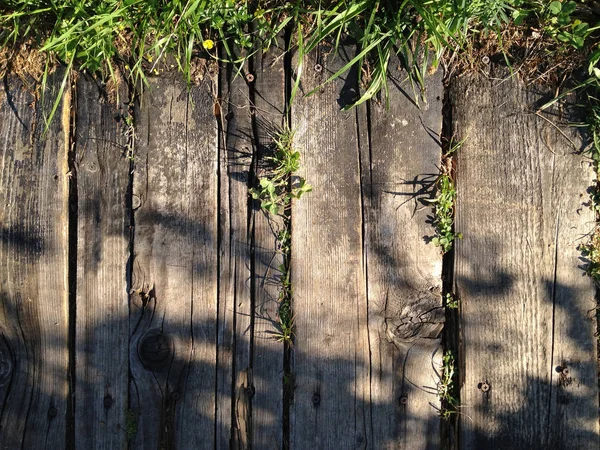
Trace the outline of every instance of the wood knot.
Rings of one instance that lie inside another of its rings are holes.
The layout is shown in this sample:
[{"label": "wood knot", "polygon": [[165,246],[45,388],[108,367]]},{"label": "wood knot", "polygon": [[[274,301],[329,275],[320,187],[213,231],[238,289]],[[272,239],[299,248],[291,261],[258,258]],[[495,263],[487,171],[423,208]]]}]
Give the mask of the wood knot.
[{"label": "wood knot", "polygon": [[9,382],[11,378],[14,366],[10,351],[6,345],[6,343],[0,340],[0,386],[1,386]]},{"label": "wood knot", "polygon": [[54,407],[50,407],[48,411],[48,420],[50,420],[54,418],[58,415],[58,410]]},{"label": "wood knot", "polygon": [[160,329],[151,329],[142,337],[138,346],[138,354],[143,365],[148,369],[159,369],[168,366],[172,352],[172,340]]},{"label": "wood knot", "polygon": [[104,408],[108,410],[109,409],[111,408],[114,402],[114,401],[111,395],[110,394],[106,394],[103,400],[103,402]]}]

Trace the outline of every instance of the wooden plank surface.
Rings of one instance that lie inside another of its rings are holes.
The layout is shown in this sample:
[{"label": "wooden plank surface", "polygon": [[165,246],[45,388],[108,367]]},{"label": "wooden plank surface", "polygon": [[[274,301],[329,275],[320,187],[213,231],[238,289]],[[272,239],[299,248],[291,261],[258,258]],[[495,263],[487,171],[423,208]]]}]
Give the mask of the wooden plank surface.
[{"label": "wooden plank surface", "polygon": [[[277,340],[275,335],[278,324],[278,298],[282,274],[280,269],[283,259],[277,238],[278,233],[285,228],[281,217],[267,214],[260,210],[259,202],[253,202],[254,263],[253,270],[255,303],[254,308],[253,363],[253,373],[254,395],[252,401],[253,436],[252,443],[254,449],[283,449],[283,402],[284,348],[283,343]],[[254,171],[259,177],[263,175],[262,169],[269,164],[266,158],[273,147],[274,132],[284,124],[285,95],[284,40],[280,35],[275,46],[266,53],[259,53],[253,59],[254,81],[251,85],[251,91],[255,108],[253,113],[255,162]]]},{"label": "wooden plank surface", "polygon": [[[471,76],[458,79],[451,85],[452,114],[457,139],[467,139],[458,154],[456,226],[465,236],[456,246],[456,293],[459,297],[463,345],[461,449],[563,448],[598,449],[598,398],[595,325],[590,312],[595,306],[595,290],[591,280],[584,276],[577,246],[594,227],[594,213],[584,204],[588,201],[586,190],[592,185],[593,171],[590,162],[576,151],[552,124],[532,113],[543,89],[536,87],[525,88],[515,79],[498,82],[505,72],[493,71],[494,78]],[[575,142],[581,142],[573,129],[562,129]]]},{"label": "wooden plank surface", "polygon": [[67,283],[68,175],[67,153],[69,149],[70,107],[69,87],[48,130],[44,136],[44,115],[49,113],[59,90],[64,72],[59,70],[49,78],[43,100],[34,98],[16,77],[6,76],[0,99],[0,165],[0,406],[0,449],[29,448],[65,448],[68,416],[68,287]]},{"label": "wooden plank surface", "polygon": [[358,92],[356,72],[330,83],[312,97],[304,96],[342,67],[355,51],[353,47],[343,47],[341,56],[332,53],[332,48],[324,44],[305,58],[300,90],[292,107],[292,126],[296,131],[294,142],[302,157],[300,174],[313,186],[313,192],[292,205],[292,281],[296,334],[293,355],[293,372],[296,383],[290,421],[290,449],[364,448],[369,430],[369,352],[366,316],[367,309],[361,225],[362,218],[356,112],[339,110],[355,98]]},{"label": "wooden plank surface", "polygon": [[426,241],[434,232],[431,222],[432,207],[426,201],[433,193],[440,166],[443,86],[441,71],[426,80],[425,100],[419,92],[415,93],[404,72],[398,70],[401,62],[393,59],[390,63],[389,90],[389,108],[384,101],[368,103],[370,123],[367,128],[367,105],[359,109],[360,124],[361,174],[364,210],[365,249],[368,301],[370,364],[371,370],[370,395],[372,419],[370,449],[427,449],[440,448],[440,406],[436,388],[440,373],[442,349],[441,338],[444,316],[441,298],[442,260],[441,250]]},{"label": "wooden plank surface", "polygon": [[[75,441],[80,448],[112,449],[127,448],[126,412],[128,408],[129,312],[129,283],[127,279],[129,258],[130,228],[130,211],[127,197],[130,177],[130,159],[128,154],[125,117],[127,105],[113,103],[104,98],[95,80],[81,74],[77,82],[76,100],[75,159],[77,187],[77,260],[75,360],[76,364],[75,391]],[[120,101],[127,101],[126,87],[121,85]]]},{"label": "wooden plank surface", "polygon": [[220,71],[222,103],[222,132],[219,153],[219,234],[221,238],[219,244],[219,306],[218,343],[219,347],[217,381],[218,385],[217,410],[217,448],[249,448],[251,440],[252,388],[253,375],[251,362],[253,323],[251,248],[252,243],[251,206],[248,193],[250,172],[253,159],[252,140],[252,127],[248,86],[246,80],[247,66],[239,73],[230,65]]},{"label": "wooden plank surface", "polygon": [[134,221],[134,252],[130,323],[131,408],[139,415],[133,448],[181,448],[214,449],[215,413],[215,385],[217,294],[217,126],[213,114],[214,78],[209,69],[200,85],[188,88],[178,75],[150,79],[150,89],[145,91],[135,112],[137,131],[133,195]]}]

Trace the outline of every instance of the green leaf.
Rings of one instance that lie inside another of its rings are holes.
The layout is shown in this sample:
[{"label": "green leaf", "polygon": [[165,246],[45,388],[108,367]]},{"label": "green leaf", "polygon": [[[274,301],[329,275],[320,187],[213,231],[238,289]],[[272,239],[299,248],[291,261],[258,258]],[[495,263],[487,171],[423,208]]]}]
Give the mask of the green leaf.
[{"label": "green leaf", "polygon": [[[569,2],[562,3],[560,12],[564,15],[570,16],[575,10],[576,10],[577,6],[576,2],[572,1],[567,1]],[[559,2],[552,2],[555,3],[561,3]]]},{"label": "green leaf", "polygon": [[558,1],[552,1],[549,5],[548,7],[550,12],[555,15],[557,15],[561,12],[562,8],[562,3]]}]

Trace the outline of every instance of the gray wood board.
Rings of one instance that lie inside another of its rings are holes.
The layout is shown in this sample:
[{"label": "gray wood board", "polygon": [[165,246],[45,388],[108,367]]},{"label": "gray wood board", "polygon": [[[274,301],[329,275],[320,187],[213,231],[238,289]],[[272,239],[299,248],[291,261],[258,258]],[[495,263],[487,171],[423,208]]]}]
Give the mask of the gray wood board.
[{"label": "gray wood board", "polygon": [[131,407],[139,416],[132,448],[185,447],[200,449],[214,449],[215,418],[217,293],[217,207],[217,126],[213,110],[215,76],[210,67],[200,85],[188,88],[178,74],[150,79],[150,88],[145,91],[135,112],[137,131],[133,193],[134,223],[134,252],[130,314],[130,333]]},{"label": "gray wood board", "polygon": [[[276,335],[278,328],[278,298],[282,274],[279,268],[283,261],[276,236],[284,227],[281,217],[270,215],[260,210],[259,202],[255,201],[253,206],[254,260],[254,291],[255,299],[254,312],[253,373],[254,395],[252,399],[253,449],[279,449],[283,447],[283,394],[284,348],[282,342],[277,340]],[[269,166],[268,158],[273,149],[274,132],[284,124],[285,95],[284,44],[282,37],[267,53],[259,53],[253,58],[254,74],[255,79],[251,87],[255,107],[253,117],[255,134],[254,138],[255,166],[254,170],[258,177],[267,175],[262,171]]]},{"label": "gray wood board", "polygon": [[[451,86],[452,115],[456,140],[467,139],[458,153],[456,227],[465,236],[456,245],[455,289],[459,299],[462,334],[461,449],[561,448],[598,449],[598,398],[595,326],[592,310],[595,306],[595,288],[583,271],[584,262],[577,247],[594,228],[594,215],[589,206],[586,191],[593,183],[592,164],[557,131],[557,126],[533,114],[537,103],[551,98],[552,93],[535,86],[527,88],[513,78],[500,81],[506,72],[493,69],[494,78],[476,75],[459,78]],[[562,128],[563,132],[578,145],[582,142],[574,129]],[[549,115],[549,120],[559,123],[560,117]],[[559,370],[566,367],[568,374]]]},{"label": "gray wood board", "polygon": [[443,86],[441,71],[426,80],[425,98],[406,81],[406,73],[399,70],[400,61],[393,58],[390,63],[388,83],[389,89],[389,108],[385,101],[368,103],[370,122],[367,122],[367,104],[359,108],[360,127],[361,173],[364,213],[364,250],[367,281],[370,364],[371,440],[368,447],[376,449],[427,449],[440,447],[440,423],[437,385],[441,368],[441,334],[444,318],[441,296],[442,256],[440,249],[428,242],[435,232],[431,222],[433,205],[427,202],[434,194],[440,166]]},{"label": "gray wood board", "polygon": [[127,93],[123,85],[120,94],[121,105],[116,105],[103,98],[97,82],[81,74],[76,85],[75,163],[77,186],[77,258],[75,359],[76,363],[75,392],[75,440],[79,448],[112,449],[127,448],[126,412],[128,408],[129,310],[129,284],[127,278],[129,257],[130,225],[130,212],[127,198],[130,175],[130,161],[127,145],[127,125],[124,121]]},{"label": "gray wood board", "polygon": [[333,54],[331,47],[324,44],[305,58],[300,87],[292,108],[292,126],[296,132],[294,142],[302,157],[300,174],[313,186],[313,191],[292,205],[292,266],[293,308],[295,316],[295,340],[293,352],[294,396],[290,414],[290,448],[295,449],[364,448],[369,430],[369,349],[367,325],[367,308],[363,253],[361,196],[356,111],[341,111],[341,107],[355,99],[358,89],[355,71],[328,84],[311,97],[305,95],[342,67],[355,51],[353,47],[342,47],[343,56]]},{"label": "gray wood board", "polygon": [[49,114],[62,82],[64,72],[59,70],[49,77],[43,98],[34,98],[17,78],[7,74],[0,97],[0,153],[0,325],[0,448],[65,448],[68,417],[68,292],[67,268],[68,190],[69,178],[67,158],[71,112],[69,86],[46,133],[44,117]]},{"label": "gray wood board", "polygon": [[253,335],[252,274],[251,248],[252,242],[251,215],[251,204],[249,198],[249,179],[253,159],[252,140],[252,127],[248,86],[246,81],[247,67],[238,74],[231,65],[220,71],[222,103],[222,134],[219,151],[219,218],[219,233],[222,238],[219,243],[219,321],[218,326],[219,362],[217,378],[218,387],[217,408],[217,448],[249,448],[251,440],[252,394],[252,371],[251,356]]}]

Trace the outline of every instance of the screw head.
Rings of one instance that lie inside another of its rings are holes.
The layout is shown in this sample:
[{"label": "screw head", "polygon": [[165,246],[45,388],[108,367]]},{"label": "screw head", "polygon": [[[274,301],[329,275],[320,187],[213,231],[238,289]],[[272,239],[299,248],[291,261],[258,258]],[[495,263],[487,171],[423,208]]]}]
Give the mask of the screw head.
[{"label": "screw head", "polygon": [[246,73],[246,78],[247,82],[252,83],[255,79],[254,75],[250,73],[248,73],[247,75]]},{"label": "screw head", "polygon": [[481,391],[485,393],[489,391],[490,389],[490,385],[486,382],[481,382],[483,383],[479,383],[478,387]]},{"label": "screw head", "polygon": [[406,405],[408,403],[408,399],[407,395],[402,395],[399,399],[400,404],[402,405]]},{"label": "screw head", "polygon": [[482,57],[482,62],[487,65],[488,64],[490,63],[490,59],[487,55]]},{"label": "screw head", "polygon": [[322,65],[317,63],[317,64],[314,65],[314,68],[315,72],[322,72],[323,68]]}]

